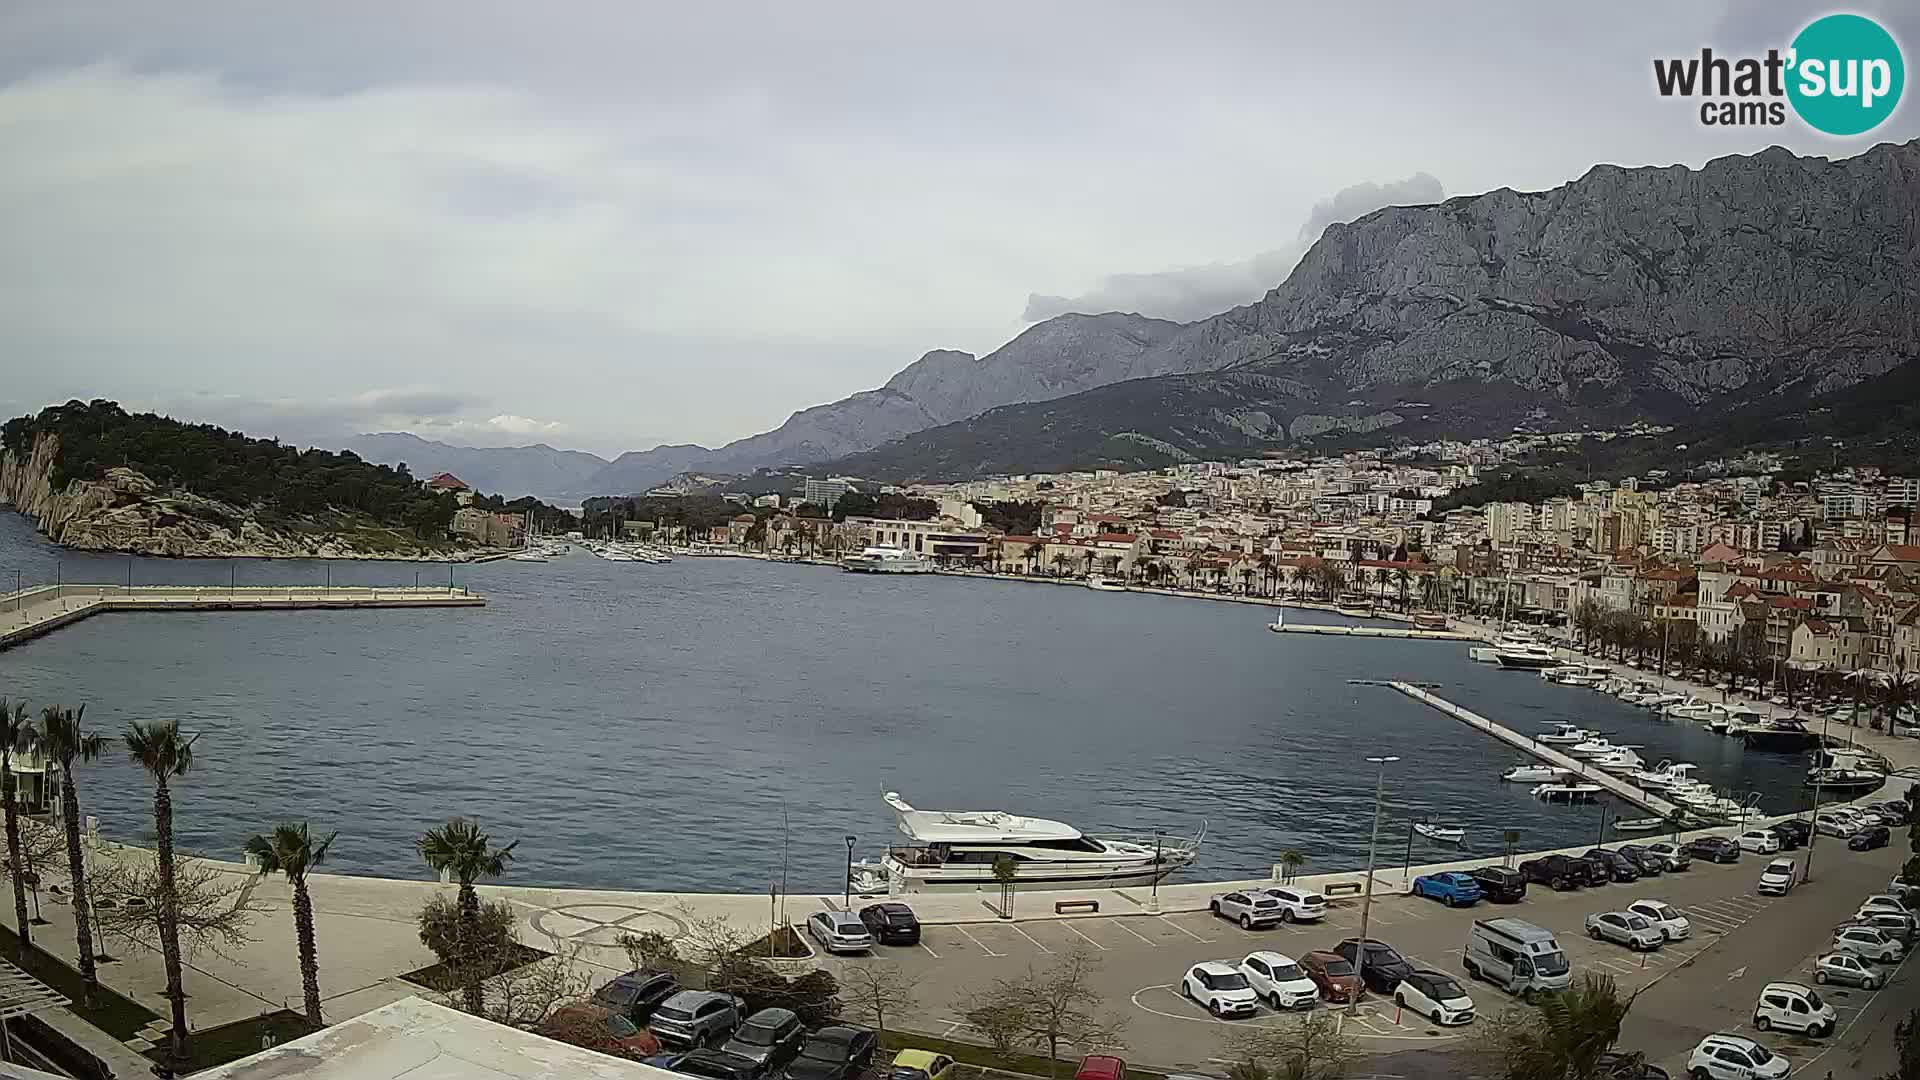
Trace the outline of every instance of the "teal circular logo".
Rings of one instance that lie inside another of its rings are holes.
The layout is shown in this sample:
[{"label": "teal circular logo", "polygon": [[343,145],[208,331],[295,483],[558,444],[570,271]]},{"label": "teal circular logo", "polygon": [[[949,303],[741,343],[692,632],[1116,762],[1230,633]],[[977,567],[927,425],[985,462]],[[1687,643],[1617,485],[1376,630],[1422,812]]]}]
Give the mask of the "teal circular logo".
[{"label": "teal circular logo", "polygon": [[1898,45],[1890,33],[1874,20],[1855,14],[1829,14],[1810,23],[1794,38],[1787,93],[1794,110],[1809,126],[1829,135],[1852,136],[1868,132],[1886,120],[1897,107],[1904,87],[1904,61]]}]

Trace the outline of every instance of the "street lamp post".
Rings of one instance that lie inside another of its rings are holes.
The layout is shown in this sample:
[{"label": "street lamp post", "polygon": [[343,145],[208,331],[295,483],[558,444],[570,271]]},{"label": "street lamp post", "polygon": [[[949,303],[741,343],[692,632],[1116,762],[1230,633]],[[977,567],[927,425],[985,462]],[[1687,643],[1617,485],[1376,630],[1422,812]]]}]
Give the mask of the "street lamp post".
[{"label": "street lamp post", "polygon": [[850,910],[851,890],[851,873],[854,849],[857,839],[852,833],[844,836],[847,852],[845,883],[845,890],[843,898],[843,910]]},{"label": "street lamp post", "polygon": [[[1370,921],[1370,911],[1381,806],[1383,794],[1385,765],[1401,760],[1398,756],[1366,757],[1367,762],[1376,764],[1378,769],[1372,826],[1368,850],[1367,871],[1363,897],[1362,923],[1355,953],[1356,976],[1364,988],[1364,970]],[[1349,1012],[1357,1015],[1360,994],[1357,990],[1349,998]]]},{"label": "street lamp post", "polygon": [[1155,913],[1159,911],[1157,896],[1157,888],[1161,875],[1162,851],[1164,829],[1155,829],[1155,845],[1154,875],[1151,882],[1149,910]]},{"label": "street lamp post", "polygon": [[[1819,832],[1817,823],[1822,787],[1823,771],[1816,765],[1814,772],[1814,787],[1809,822],[1810,829],[1807,844],[1807,850],[1802,873],[1802,882],[1811,882],[1814,850]],[[1820,747],[1825,750],[1830,717],[1823,713],[1823,719]]]}]

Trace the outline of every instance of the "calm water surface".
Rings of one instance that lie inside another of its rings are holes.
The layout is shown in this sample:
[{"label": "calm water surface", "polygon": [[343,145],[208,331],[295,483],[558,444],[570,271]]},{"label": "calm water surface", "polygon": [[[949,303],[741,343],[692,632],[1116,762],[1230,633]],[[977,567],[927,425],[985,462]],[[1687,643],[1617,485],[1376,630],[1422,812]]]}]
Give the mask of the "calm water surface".
[{"label": "calm water surface", "polygon": [[[667,565],[606,562],[581,553],[543,564],[504,562],[454,568],[456,581],[490,596],[484,610],[106,615],[0,654],[0,693],[32,703],[85,703],[91,724],[113,734],[135,719],[176,718],[199,735],[193,772],[175,790],[180,842],[208,855],[236,859],[246,837],[287,818],[342,832],[328,860],[339,871],[427,877],[410,844],[420,831],[456,813],[479,819],[498,839],[520,838],[512,882],[666,890],[763,890],[787,865],[794,890],[838,887],[849,833],[867,856],[889,840],[893,821],[879,795],[893,789],[925,808],[1006,810],[1062,819],[1087,830],[1207,832],[1199,876],[1264,875],[1281,849],[1298,848],[1318,871],[1364,864],[1375,777],[1366,755],[1399,754],[1388,775],[1382,862],[1404,858],[1409,822],[1425,818],[1467,826],[1469,851],[1498,853],[1503,829],[1519,829],[1526,849],[1576,843],[1597,835],[1597,807],[1544,807],[1496,778],[1518,755],[1389,690],[1348,684],[1354,678],[1437,681],[1444,695],[1523,732],[1568,719],[1644,746],[1643,757],[1694,761],[1716,786],[1766,792],[1766,806],[1791,809],[1805,761],[1797,755],[1753,754],[1698,727],[1660,722],[1607,696],[1468,662],[1465,644],[1269,634],[1264,607],[971,579],[872,576],[750,560],[681,558]],[[130,559],[60,552],[15,514],[0,511],[0,588],[42,581],[281,584],[446,582],[446,566],[387,563]],[[82,798],[109,836],[148,838],[151,789],[117,751],[82,774]],[[1417,839],[1412,857],[1431,862],[1445,851]]]}]

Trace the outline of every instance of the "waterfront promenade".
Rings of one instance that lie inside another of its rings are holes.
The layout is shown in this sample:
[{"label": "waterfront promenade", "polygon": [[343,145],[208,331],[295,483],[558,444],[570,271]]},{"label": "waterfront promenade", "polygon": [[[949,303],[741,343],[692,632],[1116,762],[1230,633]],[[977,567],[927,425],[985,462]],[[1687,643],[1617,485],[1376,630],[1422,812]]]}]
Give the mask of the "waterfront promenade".
[{"label": "waterfront promenade", "polygon": [[0,649],[10,648],[96,614],[115,612],[247,611],[380,608],[399,609],[485,606],[486,597],[458,588],[390,588],[331,586],[211,586],[60,584],[0,594]]}]

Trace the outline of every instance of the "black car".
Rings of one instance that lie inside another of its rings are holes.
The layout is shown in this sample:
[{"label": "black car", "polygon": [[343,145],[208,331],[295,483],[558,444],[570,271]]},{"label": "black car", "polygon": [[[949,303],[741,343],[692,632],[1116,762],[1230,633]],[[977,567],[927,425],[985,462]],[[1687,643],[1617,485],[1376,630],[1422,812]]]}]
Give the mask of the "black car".
[{"label": "black car", "polygon": [[1415,969],[1389,945],[1377,939],[1366,939],[1365,959],[1363,965],[1357,957],[1360,939],[1348,938],[1340,942],[1333,951],[1355,965],[1368,989],[1383,994],[1389,994]]},{"label": "black car", "polygon": [[1807,843],[1811,834],[1811,828],[1808,823],[1800,819],[1790,819],[1770,825],[1767,830],[1779,840],[1782,851],[1791,851],[1799,849]]},{"label": "black car", "polygon": [[1720,863],[1738,863],[1740,856],[1740,848],[1733,840],[1719,836],[1702,836],[1689,841],[1681,848],[1684,852],[1694,858]]},{"label": "black car", "polygon": [[1874,825],[1862,829],[1850,835],[1846,844],[1850,850],[1865,851],[1887,846],[1890,840],[1890,831],[1886,825]]},{"label": "black car", "polygon": [[1547,885],[1555,891],[1563,891],[1581,887],[1586,881],[1588,872],[1585,864],[1563,855],[1554,854],[1521,862],[1517,868],[1528,882]]},{"label": "black car", "polygon": [[874,941],[884,945],[913,945],[919,943],[921,935],[921,927],[914,912],[906,904],[897,902],[884,902],[867,906],[859,912],[859,918],[867,928]]},{"label": "black car", "polygon": [[849,1080],[864,1075],[871,1066],[876,1046],[876,1036],[872,1030],[849,1025],[831,1025],[819,1029],[807,1037],[798,1054],[784,1072],[784,1080]]},{"label": "black car", "polygon": [[1608,863],[1598,858],[1583,855],[1570,858],[1570,862],[1585,874],[1584,884],[1591,886],[1606,885],[1614,879]]},{"label": "black car", "polygon": [[748,1058],[718,1050],[696,1049],[679,1055],[670,1067],[673,1072],[716,1080],[757,1080],[766,1074],[760,1064]]},{"label": "black car", "polygon": [[1641,845],[1627,844],[1615,849],[1618,855],[1632,863],[1639,871],[1642,877],[1657,877],[1664,873],[1665,861],[1659,856]]},{"label": "black car", "polygon": [[1626,883],[1637,882],[1642,874],[1637,864],[1611,849],[1596,847],[1585,853],[1583,857],[1587,861],[1596,862],[1604,868],[1610,881]]},{"label": "black car", "polygon": [[761,1009],[749,1016],[720,1048],[724,1052],[750,1060],[769,1073],[776,1071],[797,1053],[806,1034],[804,1027],[796,1014],[790,1009],[772,1007]]},{"label": "black car", "polygon": [[1486,899],[1493,902],[1518,902],[1525,900],[1527,888],[1527,877],[1516,870],[1502,866],[1490,865],[1469,870],[1468,874],[1479,884]]},{"label": "black car", "polygon": [[681,988],[671,972],[652,970],[634,970],[618,976],[598,989],[593,996],[593,1002],[626,1017],[636,1025],[645,1026],[656,1008]]}]

